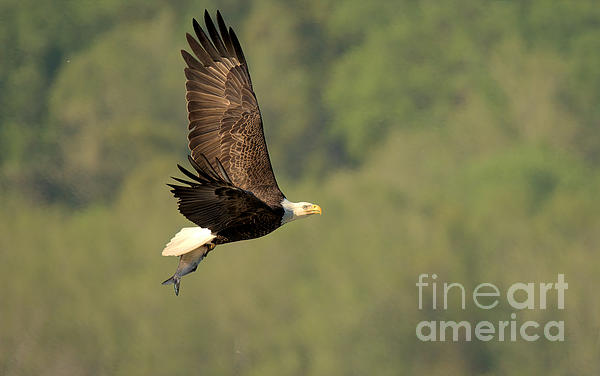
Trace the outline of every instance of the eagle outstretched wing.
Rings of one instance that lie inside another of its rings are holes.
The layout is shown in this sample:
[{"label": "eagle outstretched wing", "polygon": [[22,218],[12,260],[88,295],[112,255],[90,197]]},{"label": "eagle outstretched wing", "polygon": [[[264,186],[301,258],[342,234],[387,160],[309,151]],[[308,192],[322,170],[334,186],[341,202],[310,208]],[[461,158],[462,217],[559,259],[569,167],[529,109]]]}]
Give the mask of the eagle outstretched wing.
[{"label": "eagle outstretched wing", "polygon": [[187,65],[185,69],[189,126],[188,140],[192,158],[206,172],[218,158],[234,186],[253,193],[258,198],[270,206],[279,206],[284,197],[277,184],[272,168],[264,136],[261,116],[256,97],[253,91],[246,61],[237,37],[231,28],[227,28],[219,11],[217,15],[218,31],[206,10],[204,16],[209,38],[194,18],[193,25],[198,40],[189,34],[186,35],[190,47],[195,56],[182,49],[182,55]]},{"label": "eagle outstretched wing", "polygon": [[[243,237],[246,232],[254,232],[262,230],[250,227],[260,226],[262,222],[279,224],[281,215],[277,213],[268,205],[256,197],[253,193],[235,186],[230,179],[219,159],[216,159],[216,168],[201,156],[207,169],[201,166],[189,156],[190,165],[196,170],[197,176],[179,165],[179,170],[191,180],[186,180],[173,177],[173,179],[185,185],[168,184],[178,201],[178,209],[186,218],[203,228],[209,228],[213,234],[220,234],[225,230],[234,228],[235,232],[234,236]],[[272,230],[269,226],[266,230]]]}]

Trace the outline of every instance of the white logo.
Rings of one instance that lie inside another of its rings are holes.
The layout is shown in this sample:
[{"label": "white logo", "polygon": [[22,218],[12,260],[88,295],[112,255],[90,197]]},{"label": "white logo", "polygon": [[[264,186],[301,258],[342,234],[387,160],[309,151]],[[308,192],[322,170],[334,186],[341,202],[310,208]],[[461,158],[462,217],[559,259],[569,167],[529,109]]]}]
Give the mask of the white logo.
[{"label": "white logo", "polygon": [[[536,341],[543,337],[550,341],[564,341],[564,321],[548,321],[542,324],[536,321],[530,321],[518,322],[517,314],[513,312],[510,316],[510,320],[501,320],[496,322],[486,321],[480,321],[474,324],[468,321],[446,321],[442,320],[422,321],[416,325],[416,336],[422,341],[446,341],[451,340],[455,342],[459,341],[460,332],[465,341],[471,341],[473,336],[480,341],[489,341],[495,339],[499,341],[517,341],[519,338],[526,341]],[[497,286],[491,283],[481,283],[474,288],[468,299],[480,310],[490,310],[498,306],[502,299],[506,299],[507,303],[515,310],[548,310],[548,297],[552,294],[556,294],[556,309],[565,310],[564,297],[569,284],[565,282],[564,274],[558,274],[556,283],[513,283],[503,295]],[[418,309],[423,311],[424,293],[430,293],[431,299],[431,310],[436,311],[440,310],[447,311],[449,293],[455,294],[460,293],[460,309],[465,310],[467,306],[467,291],[462,283],[443,283],[443,300],[439,308],[437,287],[437,274],[420,274],[416,285],[418,289]],[[515,295],[522,296],[524,292],[526,299],[518,300]]]}]

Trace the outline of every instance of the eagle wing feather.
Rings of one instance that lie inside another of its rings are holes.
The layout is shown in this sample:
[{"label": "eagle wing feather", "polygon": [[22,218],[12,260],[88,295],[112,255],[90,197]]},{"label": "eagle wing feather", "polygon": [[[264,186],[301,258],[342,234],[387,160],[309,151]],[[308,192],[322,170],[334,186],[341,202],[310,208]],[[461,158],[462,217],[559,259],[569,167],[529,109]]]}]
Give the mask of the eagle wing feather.
[{"label": "eagle wing feather", "polygon": [[264,136],[262,118],[253,89],[246,61],[237,37],[231,28],[227,28],[219,12],[217,12],[218,31],[207,11],[204,15],[208,36],[195,19],[193,25],[197,39],[187,33],[188,43],[195,56],[182,50],[182,55],[187,65],[185,69],[189,127],[188,140],[193,160],[204,170],[218,158],[235,187],[248,191],[271,207],[279,206],[284,197],[277,184],[271,164]]},{"label": "eagle wing feather", "polygon": [[281,216],[251,192],[235,186],[228,176],[219,160],[216,160],[216,170],[203,156],[200,157],[209,168],[205,169],[198,163],[190,157],[190,162],[196,171],[197,176],[178,164],[179,170],[191,180],[172,178],[183,185],[173,184],[167,184],[172,188],[172,192],[178,200],[178,209],[186,218],[203,228],[209,228],[213,234],[219,234],[224,230],[246,224],[254,225],[262,223],[273,223],[278,225]]}]

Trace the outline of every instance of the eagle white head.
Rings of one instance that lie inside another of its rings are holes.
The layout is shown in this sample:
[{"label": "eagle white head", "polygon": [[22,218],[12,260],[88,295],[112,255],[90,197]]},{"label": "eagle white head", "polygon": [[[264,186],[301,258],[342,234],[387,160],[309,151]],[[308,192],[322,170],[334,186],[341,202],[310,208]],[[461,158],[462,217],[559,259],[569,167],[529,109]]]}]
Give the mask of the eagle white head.
[{"label": "eagle white head", "polygon": [[284,215],[283,215],[281,224],[284,224],[300,218],[304,218],[314,214],[321,214],[322,211],[319,205],[314,204],[307,202],[291,202],[286,199],[284,199],[281,204],[284,210]]}]

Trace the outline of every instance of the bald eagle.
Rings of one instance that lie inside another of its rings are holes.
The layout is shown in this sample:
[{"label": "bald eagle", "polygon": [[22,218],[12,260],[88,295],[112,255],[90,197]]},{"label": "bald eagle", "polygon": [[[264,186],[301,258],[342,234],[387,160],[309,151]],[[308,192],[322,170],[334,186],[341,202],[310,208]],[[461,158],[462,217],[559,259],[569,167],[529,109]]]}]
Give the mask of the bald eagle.
[{"label": "bald eagle", "polygon": [[202,259],[218,245],[238,241],[262,237],[288,222],[314,214],[321,214],[321,208],[313,203],[288,201],[279,188],[273,172],[264,136],[261,115],[250,77],[246,60],[234,31],[226,26],[219,11],[217,11],[217,28],[206,10],[204,19],[208,36],[194,18],[193,26],[197,39],[186,33],[188,43],[193,55],[184,50],[180,51],[187,66],[184,70],[186,79],[186,95],[189,125],[188,145],[192,155],[187,156],[194,173],[178,164],[179,169],[187,179],[173,177],[179,184],[167,184],[178,201],[179,212],[198,227],[184,227],[171,239],[162,252],[162,256],[180,256],[179,264],[173,276],[165,281],[164,285],[172,284],[178,296],[181,278],[195,270]]}]

